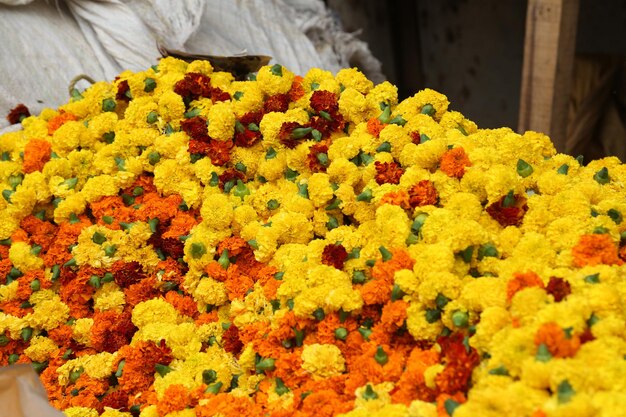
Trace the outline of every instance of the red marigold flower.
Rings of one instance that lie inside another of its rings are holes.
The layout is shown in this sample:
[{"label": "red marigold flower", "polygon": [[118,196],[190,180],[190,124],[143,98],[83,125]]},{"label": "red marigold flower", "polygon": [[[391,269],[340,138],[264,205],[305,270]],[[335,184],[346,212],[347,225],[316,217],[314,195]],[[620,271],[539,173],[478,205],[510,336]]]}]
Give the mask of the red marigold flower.
[{"label": "red marigold flower", "polygon": [[322,164],[318,157],[318,154],[328,154],[328,145],[325,143],[317,143],[309,148],[309,153],[307,156],[307,161],[308,165],[312,172],[326,172],[326,165]]},{"label": "red marigold flower", "polygon": [[296,122],[286,122],[283,123],[279,132],[279,139],[282,144],[288,148],[291,149],[295,148],[305,137],[310,135],[310,133],[301,137],[294,137],[293,133],[295,129],[300,129],[305,127]]},{"label": "red marigold flower", "polygon": [[462,178],[465,172],[465,168],[472,165],[467,155],[462,147],[456,147],[445,152],[441,158],[440,163],[440,170],[449,176],[455,178]]},{"label": "red marigold flower", "polygon": [[117,261],[112,265],[111,270],[115,280],[116,284],[123,288],[127,287],[140,281],[145,278],[145,274],[140,263],[136,261],[127,262],[121,261]]},{"label": "red marigold flower", "polygon": [[236,182],[237,180],[241,180],[245,182],[245,175],[241,172],[233,168],[227,168],[219,177],[219,187],[223,190],[225,184],[231,181]]},{"label": "red marigold flower", "polygon": [[129,393],[122,390],[115,390],[107,393],[101,400],[103,407],[107,407],[118,410],[124,412],[128,412],[129,410],[128,404],[129,398]]},{"label": "red marigold flower", "polygon": [[[262,139],[262,135],[258,128],[263,116],[263,112],[248,112],[239,119],[239,122],[243,128],[243,131],[239,128],[235,130],[235,134],[234,141],[235,145],[243,147],[250,147]],[[255,130],[251,130],[252,127]]]},{"label": "red marigold flower", "polygon": [[93,347],[97,350],[111,353],[115,352],[123,346],[129,344],[133,336],[137,329],[132,322],[130,312],[125,312],[120,314],[114,311],[106,311],[104,312],[96,312],[93,316],[94,321],[90,331],[90,341]]},{"label": "red marigold flower", "polygon": [[328,113],[328,118],[319,115],[315,115],[311,116],[309,124],[311,128],[316,130],[321,133],[322,138],[328,138],[333,132],[337,132],[342,131],[345,127],[345,121],[342,115],[338,112],[334,112],[332,113]]},{"label": "red marigold flower", "polygon": [[511,206],[505,206],[505,200],[507,196],[500,198],[497,202],[493,203],[486,208],[487,213],[503,227],[512,226],[518,226],[522,221],[525,214],[528,209],[526,202],[527,201],[525,197],[518,195],[514,195],[514,204]]},{"label": "red marigold flower", "polygon": [[373,136],[377,138],[379,137],[381,131],[385,128],[386,124],[382,122],[378,119],[378,118],[374,117],[368,120],[367,125],[367,131]]},{"label": "red marigold flower", "polygon": [[130,92],[130,88],[127,80],[123,80],[118,84],[116,96],[116,100],[119,100],[129,102],[130,98],[128,93]]},{"label": "red marigold flower", "polygon": [[387,183],[394,184],[398,184],[402,175],[404,174],[404,170],[395,162],[386,162],[382,163],[376,160],[375,167],[377,173],[375,177],[377,183],[380,185]]},{"label": "red marigold flower", "polygon": [[290,97],[288,94],[275,94],[277,95],[270,96],[266,99],[264,104],[263,111],[264,113],[275,112],[285,112],[289,109]]},{"label": "red marigold flower", "polygon": [[447,337],[442,337],[437,340],[439,344],[443,355],[443,362],[447,364],[443,371],[437,375],[436,380],[437,385],[441,392],[451,394],[459,392],[467,392],[470,382],[472,372],[481,360],[475,348],[470,347],[469,350],[464,342],[465,337],[463,333],[455,333]]},{"label": "red marigold flower", "polygon": [[191,118],[183,120],[181,123],[181,129],[191,137],[192,139],[205,142],[209,142],[208,129],[206,119],[200,116],[196,116]]},{"label": "red marigold flower", "polygon": [[333,113],[337,112],[339,107],[337,100],[338,99],[336,94],[332,92],[323,90],[318,90],[313,92],[310,99],[310,103],[312,108],[317,112],[324,111],[328,113]]},{"label": "red marigold flower", "polygon": [[507,301],[510,302],[515,294],[520,291],[526,288],[531,287],[535,287],[544,288],[544,284],[540,277],[535,273],[530,271],[525,273],[515,273],[513,277],[507,284]]},{"label": "red marigold flower", "polygon": [[228,352],[237,355],[241,352],[244,346],[239,337],[239,329],[232,323],[229,328],[222,334],[222,339],[223,349]]},{"label": "red marigold flower", "polygon": [[20,103],[16,107],[12,109],[6,117],[10,124],[16,124],[20,123],[25,118],[31,116],[29,109],[25,105]]},{"label": "red marigold flower", "polygon": [[212,87],[210,92],[210,96],[213,103],[220,101],[227,101],[231,99],[231,95],[229,93],[222,90],[221,89],[216,87]]},{"label": "red marigold flower", "polygon": [[572,248],[573,262],[575,266],[580,267],[588,265],[596,265],[600,264],[613,265],[615,264],[620,265],[624,263],[618,256],[618,251],[617,246],[613,241],[610,235],[606,234],[592,234],[588,235],[582,235],[577,245]]},{"label": "red marigold flower", "polygon": [[180,95],[185,99],[189,101],[192,101],[200,97],[211,97],[211,91],[210,78],[204,74],[198,73],[186,73],[184,78],[176,83],[174,87],[174,92]]},{"label": "red marigold flower", "polygon": [[188,153],[192,155],[197,154],[203,155],[205,156],[209,154],[212,148],[209,143],[202,141],[191,139],[188,143],[188,150],[187,148]]},{"label": "red marigold flower", "polygon": [[412,139],[412,143],[419,145],[421,142],[421,133],[418,131],[414,131],[409,134]]},{"label": "red marigold flower", "polygon": [[549,283],[546,287],[546,291],[553,296],[555,301],[559,302],[570,294],[571,294],[571,287],[568,281],[558,277],[550,277]]},{"label": "red marigold flower", "polygon": [[344,246],[340,244],[330,244],[325,246],[323,250],[321,262],[326,265],[335,267],[337,269],[343,269],[344,264],[348,257],[348,254]]},{"label": "red marigold flower", "polygon": [[438,198],[438,194],[436,189],[433,183],[429,179],[420,181],[409,189],[409,202],[412,208],[428,205],[433,205],[437,204]]},{"label": "red marigold flower", "polygon": [[219,166],[223,166],[227,164],[230,160],[230,151],[233,146],[232,140],[224,141],[210,140],[209,144],[209,148],[206,154],[211,160],[212,164]]}]

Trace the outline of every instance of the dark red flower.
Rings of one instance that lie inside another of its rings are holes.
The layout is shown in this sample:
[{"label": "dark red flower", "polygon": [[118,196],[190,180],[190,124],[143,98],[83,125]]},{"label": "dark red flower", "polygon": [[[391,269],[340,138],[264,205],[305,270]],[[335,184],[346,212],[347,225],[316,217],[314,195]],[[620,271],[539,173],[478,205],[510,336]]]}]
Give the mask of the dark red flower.
[{"label": "dark red flower", "polygon": [[119,100],[129,102],[130,100],[129,94],[130,90],[130,88],[127,80],[123,80],[118,84],[116,96],[116,100]]},{"label": "dark red flower", "polygon": [[209,148],[206,154],[211,160],[212,164],[218,166],[223,166],[227,164],[230,160],[230,150],[233,146],[232,140],[224,141],[210,140],[209,144]]},{"label": "dark red flower", "polygon": [[332,92],[323,90],[318,90],[313,92],[310,101],[311,107],[317,112],[324,111],[328,113],[336,113],[339,107],[337,100],[338,99],[336,94]]},{"label": "dark red flower", "polygon": [[521,223],[528,208],[525,197],[517,195],[514,195],[514,204],[510,206],[505,207],[504,202],[507,196],[500,198],[497,202],[493,203],[486,208],[487,213],[495,220],[499,222],[502,227],[513,226],[517,226]]},{"label": "dark red flower", "polygon": [[228,93],[216,87],[212,87],[210,91],[210,96],[213,103],[220,101],[227,101],[231,99],[231,95]]},{"label": "dark red flower", "polygon": [[[251,112],[242,116],[239,122],[243,128],[243,132],[239,130],[235,130],[234,144],[241,147],[250,147],[262,139],[262,135],[258,128],[263,116],[263,112]],[[255,129],[251,131],[250,126]]]},{"label": "dark red flower", "polygon": [[306,136],[310,137],[310,133],[302,137],[294,137],[293,133],[295,129],[299,129],[305,127],[296,122],[286,122],[283,123],[279,132],[279,139],[282,144],[288,148],[291,149],[295,148]]},{"label": "dark red flower", "polygon": [[224,190],[224,185],[229,182],[232,181],[236,183],[237,180],[241,180],[245,182],[245,175],[241,172],[233,168],[227,168],[219,177],[219,187]]},{"label": "dark red flower", "polygon": [[20,123],[22,119],[31,115],[29,109],[25,105],[20,103],[16,107],[11,110],[7,116],[7,120],[8,120],[10,124],[16,124]]},{"label": "dark red flower", "polygon": [[145,274],[142,267],[140,263],[136,261],[127,262],[121,261],[116,261],[111,268],[116,284],[122,287],[127,287],[145,278]]},{"label": "dark red flower", "polygon": [[380,185],[387,183],[394,184],[398,184],[402,175],[403,175],[404,171],[397,162],[386,162],[382,163],[376,160],[375,167],[377,173],[375,177],[377,183]]},{"label": "dark red flower", "polygon": [[337,269],[343,269],[344,264],[348,257],[348,254],[344,246],[340,244],[331,244],[325,246],[323,251],[322,258],[322,263],[326,265],[335,267]]},{"label": "dark red flower", "polygon": [[558,277],[551,277],[546,287],[546,291],[553,296],[555,301],[559,302],[570,294],[571,294],[571,287],[568,281]]},{"label": "dark red flower", "polygon": [[409,134],[412,140],[412,143],[419,145],[421,142],[421,135],[419,131],[414,131]]},{"label": "dark red flower", "polygon": [[315,144],[309,148],[309,153],[307,156],[307,161],[308,165],[312,172],[326,172],[326,165],[322,164],[318,158],[318,154],[322,153],[327,155],[328,151],[328,145],[322,142]]},{"label": "dark red flower", "polygon": [[208,155],[211,150],[211,147],[209,143],[192,139],[188,143],[188,150],[187,150],[189,154],[195,154]]},{"label": "dark red flower", "polygon": [[264,113],[275,112],[285,112],[289,109],[290,97],[288,94],[277,94],[272,96],[271,96],[266,99],[264,104],[263,111]]},{"label": "dark red flower", "polygon": [[200,97],[211,97],[211,86],[209,77],[200,73],[186,73],[184,78],[176,83],[174,87],[174,92],[180,95],[185,99],[189,101],[195,100]]},{"label": "dark red flower", "polygon": [[227,352],[237,355],[240,353],[244,346],[239,337],[239,332],[237,327],[232,323],[229,328],[222,334],[223,349]]},{"label": "dark red flower", "polygon": [[464,334],[460,333],[455,333],[447,337],[442,337],[438,339],[445,366],[444,370],[436,376],[437,387],[444,393],[453,394],[459,391],[466,392],[469,387],[472,371],[480,363],[480,358],[476,350],[467,344]]},{"label": "dark red flower", "polygon": [[209,141],[208,131],[208,127],[205,118],[198,116],[196,116],[189,119],[186,119],[181,122],[181,129],[191,137],[192,139],[205,142]]},{"label": "dark red flower", "polygon": [[115,391],[110,391],[101,399],[102,407],[108,407],[124,412],[129,412],[128,401],[129,397],[128,393],[122,390],[117,390]]}]

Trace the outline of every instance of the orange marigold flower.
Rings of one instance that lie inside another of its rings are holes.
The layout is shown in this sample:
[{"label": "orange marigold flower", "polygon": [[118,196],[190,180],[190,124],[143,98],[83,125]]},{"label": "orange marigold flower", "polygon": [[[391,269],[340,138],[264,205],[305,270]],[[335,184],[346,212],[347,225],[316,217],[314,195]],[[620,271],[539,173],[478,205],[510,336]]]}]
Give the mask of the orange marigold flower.
[{"label": "orange marigold flower", "polygon": [[544,284],[540,277],[535,273],[531,271],[523,273],[515,273],[512,279],[508,281],[507,286],[507,301],[510,302],[515,294],[520,291],[526,288],[531,287],[536,287],[545,288]]},{"label": "orange marigold flower", "polygon": [[428,205],[433,205],[437,204],[438,200],[438,194],[436,189],[433,183],[429,180],[422,180],[417,183],[410,188],[408,192],[409,198],[409,203],[412,208]]},{"label": "orange marigold flower", "polygon": [[185,386],[178,384],[170,384],[165,390],[161,398],[157,403],[157,409],[160,415],[165,415],[172,412],[184,410],[186,408],[191,405],[191,398],[189,390]]},{"label": "orange marigold flower", "polygon": [[416,399],[431,402],[435,400],[436,391],[427,387],[425,382],[424,373],[429,367],[438,363],[440,357],[439,353],[432,349],[425,350],[415,347],[410,353],[406,364],[406,368],[396,385],[397,389],[392,392],[392,399],[396,402],[400,402],[408,405]]},{"label": "orange marigold flower", "polygon": [[491,204],[486,208],[486,212],[503,227],[512,226],[519,226],[521,223],[525,214],[528,209],[526,202],[526,198],[518,195],[514,195],[514,205],[505,205],[505,201],[509,196],[503,196],[496,202]]},{"label": "orange marigold flower", "polygon": [[382,122],[377,118],[373,117],[368,120],[367,125],[367,131],[373,136],[377,138],[379,137],[381,131],[385,128],[386,124]]},{"label": "orange marigold flower", "polygon": [[461,392],[457,392],[452,395],[449,393],[443,393],[437,396],[436,402],[437,404],[437,415],[440,417],[450,417],[453,415],[448,413],[446,405],[449,401],[453,401],[454,404],[461,404],[466,402],[466,396]]},{"label": "orange marigold flower", "polygon": [[386,193],[381,199],[380,204],[389,204],[396,205],[406,210],[411,208],[409,201],[409,194],[404,190],[400,190],[392,192]]},{"label": "orange marigold flower", "polygon": [[298,100],[302,97],[304,96],[305,92],[303,86],[302,87],[303,77],[298,75],[296,76],[295,76],[290,90],[288,94],[289,94],[289,99],[294,102]]},{"label": "orange marigold flower", "polygon": [[386,303],[382,309],[381,322],[386,328],[390,332],[394,331],[401,327],[404,323],[407,317],[407,313],[408,303],[402,300],[396,300],[398,301],[390,302]]},{"label": "orange marigold flower", "polygon": [[325,246],[323,250],[321,262],[326,265],[335,267],[337,269],[343,269],[344,263],[348,258],[348,254],[344,246],[340,244],[331,244]]},{"label": "orange marigold flower", "polygon": [[543,344],[547,347],[551,355],[554,357],[560,358],[573,357],[580,347],[581,343],[580,337],[577,335],[571,335],[554,322],[550,322],[542,325],[537,332],[534,339],[535,347]]},{"label": "orange marigold flower", "polygon": [[465,338],[464,333],[455,333],[447,337],[441,337],[437,342],[441,347],[443,357],[443,361],[446,365],[443,371],[437,375],[435,379],[437,386],[441,392],[452,394],[458,391],[463,392],[467,392],[470,382],[473,370],[481,360],[475,348],[467,348],[464,342]]},{"label": "orange marigold flower", "polygon": [[387,183],[394,184],[398,184],[402,175],[404,174],[404,170],[395,162],[386,162],[382,163],[376,160],[375,164],[376,174],[375,178],[377,183],[380,185]]},{"label": "orange marigold flower", "polygon": [[212,164],[219,166],[223,166],[227,164],[230,160],[230,151],[234,144],[232,140],[224,141],[210,140],[208,145],[208,149],[206,154],[211,160]]},{"label": "orange marigold flower", "polygon": [[51,159],[51,143],[45,140],[39,139],[30,139],[24,148],[23,167],[24,173],[31,173],[37,171],[42,171],[43,167]]},{"label": "orange marigold flower", "polygon": [[191,317],[195,317],[199,314],[197,304],[195,300],[191,296],[187,295],[182,295],[175,291],[168,291],[165,296],[165,300],[175,308],[180,314]]},{"label": "orange marigold flower", "polygon": [[440,162],[440,170],[449,176],[455,178],[462,178],[465,172],[465,168],[472,165],[467,155],[462,147],[456,147],[445,152],[442,156]]},{"label": "orange marigold flower", "polygon": [[47,124],[48,130],[48,135],[53,135],[56,130],[64,124],[69,121],[74,121],[78,119],[74,114],[62,111],[59,114],[53,117],[49,120]]},{"label": "orange marigold flower", "polygon": [[610,265],[620,265],[624,263],[618,256],[618,251],[617,246],[613,241],[610,235],[606,234],[591,234],[587,235],[582,235],[577,245],[572,248],[573,262],[575,266],[580,267],[591,265],[605,264]]}]

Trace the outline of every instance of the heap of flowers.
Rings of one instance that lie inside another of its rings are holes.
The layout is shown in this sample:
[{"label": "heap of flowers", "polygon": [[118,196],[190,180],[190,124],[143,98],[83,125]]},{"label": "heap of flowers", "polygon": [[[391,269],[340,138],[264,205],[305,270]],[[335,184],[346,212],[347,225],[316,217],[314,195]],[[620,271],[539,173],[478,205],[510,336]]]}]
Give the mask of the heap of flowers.
[{"label": "heap of flowers", "polygon": [[70,103],[21,119],[23,129],[0,138],[0,366],[31,362],[46,387],[51,403],[70,417],[342,416],[609,416],[626,406],[626,283],[626,189],[626,167],[613,157],[590,162],[557,153],[546,135],[530,132],[520,135],[507,128],[484,130],[449,108],[446,97],[427,88],[398,104],[396,87],[386,82],[375,86],[354,68],[332,73],[314,68],[301,78],[280,65],[266,66],[246,81],[237,81],[228,73],[214,72],[207,61],[188,63],[167,57],[143,73],[124,72],[112,83],[98,82],[85,91],[74,90]]}]

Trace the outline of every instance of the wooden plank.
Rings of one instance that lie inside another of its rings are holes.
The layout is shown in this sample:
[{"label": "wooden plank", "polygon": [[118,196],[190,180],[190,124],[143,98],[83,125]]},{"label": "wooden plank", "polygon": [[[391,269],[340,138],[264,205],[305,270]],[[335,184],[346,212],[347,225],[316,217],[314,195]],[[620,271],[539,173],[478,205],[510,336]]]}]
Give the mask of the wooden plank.
[{"label": "wooden plank", "polygon": [[534,130],[548,134],[559,151],[564,151],[567,126],[567,114],[574,59],[579,0],[528,0],[526,27],[518,131]]}]

